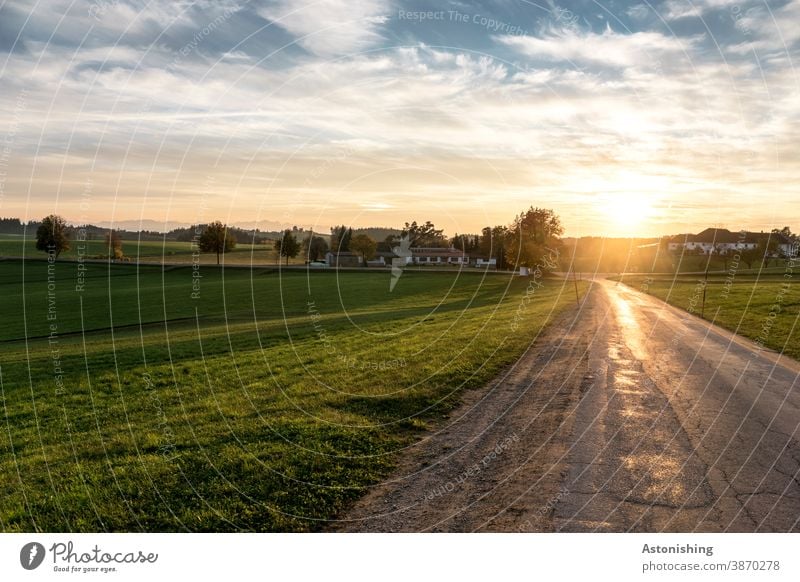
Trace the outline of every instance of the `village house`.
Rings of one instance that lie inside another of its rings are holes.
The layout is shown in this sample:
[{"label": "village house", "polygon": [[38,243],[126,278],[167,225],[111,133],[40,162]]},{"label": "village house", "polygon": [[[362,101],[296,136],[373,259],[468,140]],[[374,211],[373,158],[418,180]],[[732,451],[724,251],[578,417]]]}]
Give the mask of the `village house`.
[{"label": "village house", "polygon": [[731,251],[754,249],[758,247],[758,241],[747,232],[734,233],[726,229],[708,228],[697,234],[684,234],[671,237],[668,242],[668,251],[675,252],[683,250],[705,255],[712,254],[724,255]]},{"label": "village house", "polygon": [[410,256],[398,257],[394,252],[378,251],[375,260],[369,262],[370,266],[392,265],[394,260],[401,259],[404,265],[431,266],[467,266],[496,268],[497,262],[496,258],[486,258],[467,254],[453,247],[445,248],[410,247]]},{"label": "village house", "polygon": [[475,262],[475,267],[487,267],[496,268],[497,264],[497,259],[493,257],[488,259],[484,258],[477,258]]},{"label": "village house", "polygon": [[429,265],[469,265],[469,256],[462,251],[452,248],[417,248],[411,247],[412,257],[406,257],[406,264]]},{"label": "village house", "polygon": [[729,255],[737,252],[765,247],[770,240],[777,241],[777,256],[790,256],[795,253],[797,242],[783,234],[762,232],[758,233],[745,231],[733,232],[727,229],[708,228],[697,234],[683,234],[670,237],[667,242],[669,252],[677,252],[686,251],[704,255]]}]

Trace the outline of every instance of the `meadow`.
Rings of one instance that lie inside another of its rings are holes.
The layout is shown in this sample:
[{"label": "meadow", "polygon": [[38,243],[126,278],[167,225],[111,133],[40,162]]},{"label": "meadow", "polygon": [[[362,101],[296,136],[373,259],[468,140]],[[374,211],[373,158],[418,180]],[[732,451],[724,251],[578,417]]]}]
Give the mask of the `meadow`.
[{"label": "meadow", "polygon": [[[616,247],[610,243],[608,250],[603,243],[598,243],[591,251],[579,256],[573,256],[566,252],[562,255],[562,270],[573,270],[582,274],[603,273],[650,273],[665,274],[669,273],[688,274],[703,273],[707,270],[711,273],[723,274],[728,272],[732,267],[734,261],[718,255],[699,255],[670,253],[652,248],[639,249],[631,244],[626,247],[616,240]],[[735,269],[739,275],[776,274],[784,274],[783,260],[770,259],[767,265],[763,265],[761,261],[755,260],[749,265],[741,260]]]},{"label": "meadow", "polygon": [[[780,267],[780,272],[755,277],[745,272],[734,276],[709,276],[707,280],[701,275],[691,277],[683,276],[676,277],[627,275],[622,278],[623,282],[634,288],[651,294],[673,305],[762,344],[769,348],[800,360],[800,274],[790,267]],[[703,307],[703,288],[705,288],[705,306]]]},{"label": "meadow", "polygon": [[555,314],[576,302],[571,282],[550,280],[523,304],[528,280],[499,274],[406,272],[389,291],[389,271],[351,272],[173,266],[4,260],[0,261],[0,405],[0,530],[7,531],[313,531],[323,529],[328,521],[392,470],[399,451],[446,418],[464,389],[481,386],[516,359]]},{"label": "meadow", "polygon": [[[189,264],[196,262],[203,264],[216,264],[216,255],[211,253],[194,254],[194,250],[190,242],[163,240],[122,240],[122,249],[126,261],[154,264]],[[230,265],[248,265],[255,264],[274,265],[278,263],[278,256],[272,241],[262,244],[237,244],[236,248],[221,256],[221,262]],[[17,258],[22,257],[35,260],[46,260],[46,254],[35,249],[35,238],[0,233],[0,257]],[[70,249],[63,252],[59,257],[68,260],[75,260],[80,257],[91,260],[103,260],[109,252],[101,238],[83,241],[72,240]],[[304,258],[300,256],[289,259],[289,264],[304,265]],[[285,257],[280,262],[285,263]]]}]

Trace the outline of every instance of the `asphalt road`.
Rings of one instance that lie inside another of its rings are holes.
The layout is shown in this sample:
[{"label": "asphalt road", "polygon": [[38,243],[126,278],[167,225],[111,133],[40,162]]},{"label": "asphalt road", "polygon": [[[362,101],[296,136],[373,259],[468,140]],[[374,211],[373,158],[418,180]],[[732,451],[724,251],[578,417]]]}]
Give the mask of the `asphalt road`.
[{"label": "asphalt road", "polygon": [[463,404],[438,431],[407,451],[395,476],[372,490],[332,528],[350,531],[646,531],[706,531],[711,532],[800,531],[800,364],[770,352],[758,352],[753,344],[624,285],[599,279],[580,306],[553,323],[516,364],[486,388],[468,393]]}]

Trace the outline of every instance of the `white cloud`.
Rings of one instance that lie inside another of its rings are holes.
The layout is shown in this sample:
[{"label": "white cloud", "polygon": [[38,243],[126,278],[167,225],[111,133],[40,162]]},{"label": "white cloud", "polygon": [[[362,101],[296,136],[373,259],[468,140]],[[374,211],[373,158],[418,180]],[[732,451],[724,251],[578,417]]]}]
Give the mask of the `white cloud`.
[{"label": "white cloud", "polygon": [[[288,56],[276,67],[245,48],[225,45],[206,59],[185,59],[173,67],[174,47],[97,44],[81,50],[28,41],[30,52],[10,56],[0,106],[0,131],[13,120],[15,139],[4,204],[24,199],[20,192],[44,199],[57,189],[66,203],[79,197],[88,176],[95,184],[97,212],[103,213],[103,196],[118,195],[117,208],[125,217],[138,216],[137,205],[147,191],[149,216],[157,218],[158,207],[177,215],[196,212],[198,193],[212,170],[220,189],[214,203],[249,217],[260,203],[270,218],[280,217],[281,208],[308,208],[309,216],[328,200],[345,210],[351,195],[355,212],[408,212],[408,199],[434,201],[458,215],[498,223],[533,199],[555,204],[564,213],[592,211],[573,190],[591,188],[599,171],[608,178],[594,188],[609,188],[617,175],[642,175],[641,184],[688,208],[710,193],[721,201],[726,190],[754,200],[765,193],[787,197],[796,186],[800,161],[795,146],[800,116],[795,77],[787,62],[760,70],[752,59],[730,58],[726,64],[697,37],[671,37],[655,31],[591,33],[577,30],[549,31],[538,37],[500,37],[496,40],[517,52],[530,66],[521,70],[487,56],[426,46],[393,48],[327,61],[327,55],[368,47],[379,35],[377,1],[367,27],[353,31],[347,17],[358,20],[364,13],[333,17],[335,2],[324,2],[322,13],[306,7],[280,25],[296,35],[312,34],[301,42],[316,55]],[[752,42],[781,43],[769,13],[749,12]],[[774,11],[784,38],[791,40],[800,0]],[[26,90],[24,111],[13,111],[22,87]],[[343,25],[316,36],[330,22]]]},{"label": "white cloud", "polygon": [[626,14],[635,20],[645,20],[651,13],[651,9],[647,5],[643,4],[635,4],[628,8]]},{"label": "white cloud", "polygon": [[620,67],[626,67],[651,63],[663,58],[680,59],[685,52],[690,52],[703,37],[682,38],[664,35],[658,32],[644,31],[627,34],[617,33],[608,28],[601,34],[571,30],[564,30],[545,33],[542,37],[526,36],[497,36],[498,41],[531,58],[553,61],[569,61],[582,64],[601,64]]},{"label": "white cloud", "polygon": [[755,51],[762,57],[767,51],[778,51],[785,54],[792,46],[800,40],[800,0],[791,0],[787,4],[773,10],[761,5],[757,5],[741,11],[741,17],[737,19],[736,26],[743,41],[729,46],[730,51],[737,54],[745,54]]},{"label": "white cloud", "polygon": [[297,42],[305,49],[315,54],[326,57],[347,55],[371,47],[382,39],[379,30],[381,25],[388,17],[390,10],[390,0],[280,0],[259,10],[259,14],[266,18],[275,22],[297,38]]},{"label": "white cloud", "polygon": [[659,13],[665,20],[674,21],[689,18],[698,18],[703,17],[710,12],[722,9],[732,9],[734,6],[740,8],[752,0],[668,0],[663,6],[657,9]]}]

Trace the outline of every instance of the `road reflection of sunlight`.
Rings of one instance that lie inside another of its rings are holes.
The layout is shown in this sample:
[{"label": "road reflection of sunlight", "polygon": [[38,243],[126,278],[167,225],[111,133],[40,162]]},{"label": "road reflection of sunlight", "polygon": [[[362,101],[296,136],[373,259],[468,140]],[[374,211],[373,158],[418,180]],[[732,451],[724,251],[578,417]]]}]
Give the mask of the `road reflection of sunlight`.
[{"label": "road reflection of sunlight", "polygon": [[647,358],[647,354],[644,345],[641,328],[628,299],[616,288],[607,288],[608,295],[613,307],[625,341],[627,345],[637,360],[643,361]]},{"label": "road reflection of sunlight", "polygon": [[641,454],[629,457],[624,460],[624,465],[632,474],[645,476],[630,493],[629,498],[651,503],[656,501],[669,504],[682,504],[686,502],[687,490],[681,477],[683,466],[683,462],[681,458],[663,451],[656,454]]}]

